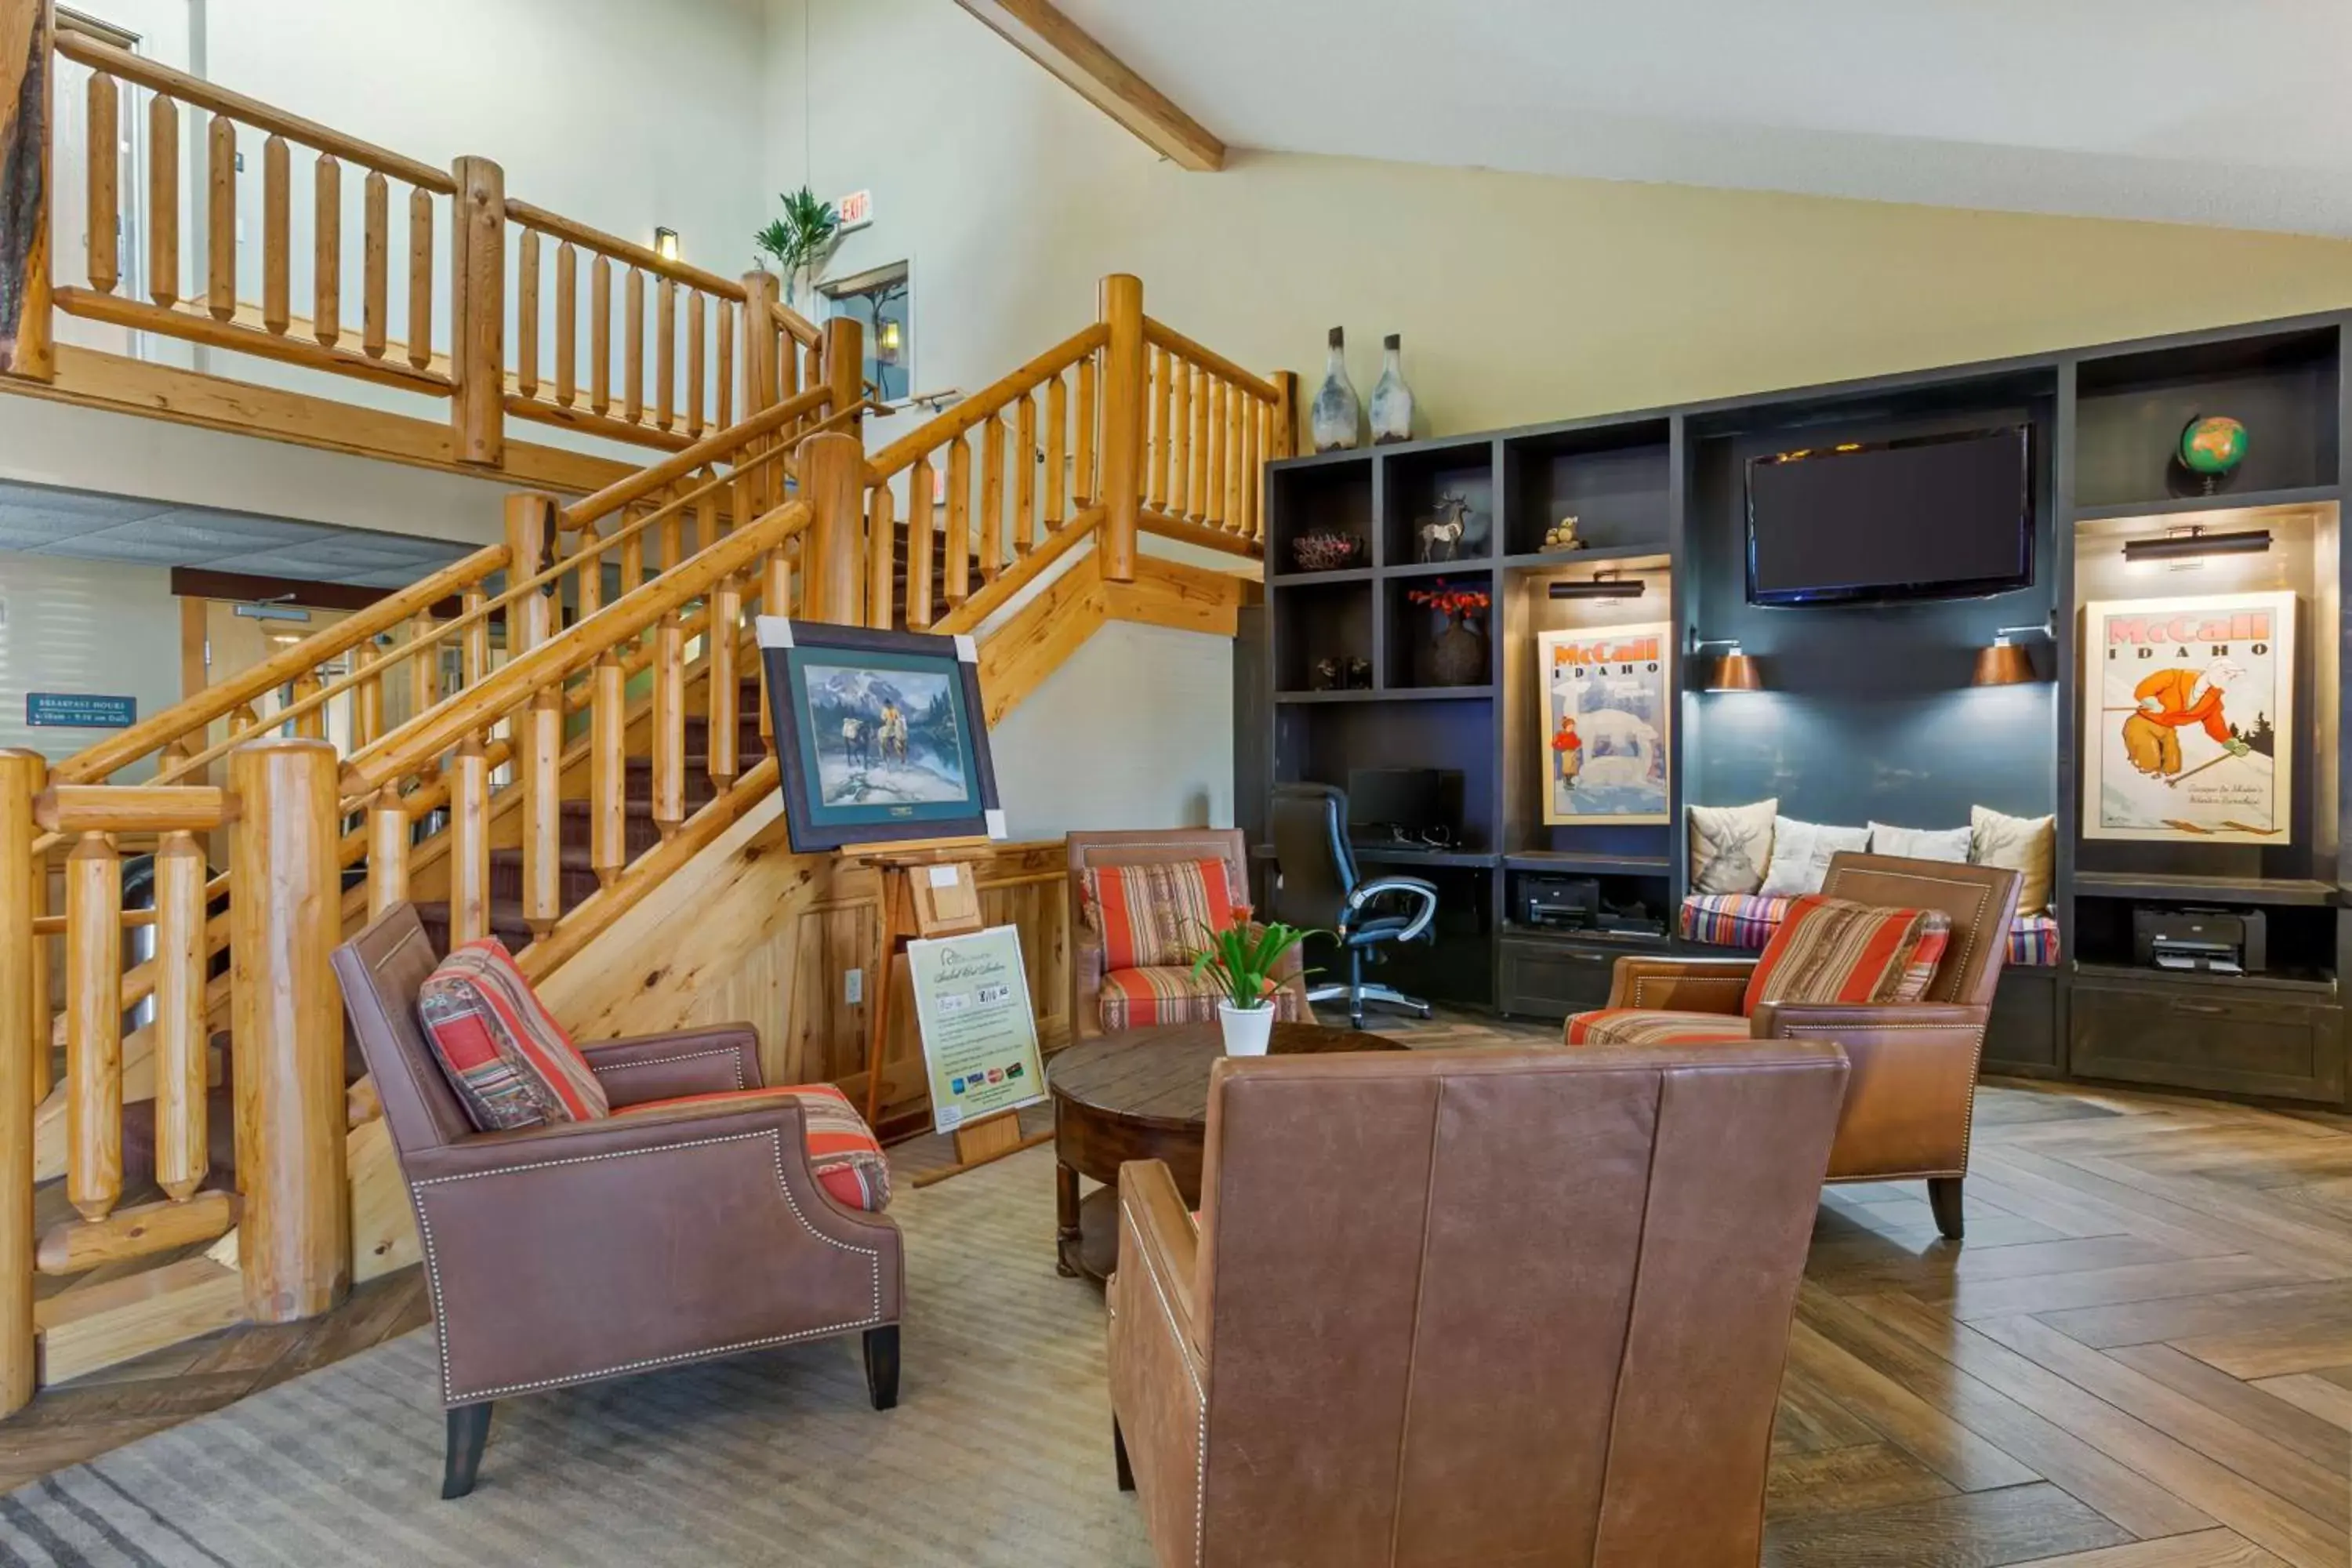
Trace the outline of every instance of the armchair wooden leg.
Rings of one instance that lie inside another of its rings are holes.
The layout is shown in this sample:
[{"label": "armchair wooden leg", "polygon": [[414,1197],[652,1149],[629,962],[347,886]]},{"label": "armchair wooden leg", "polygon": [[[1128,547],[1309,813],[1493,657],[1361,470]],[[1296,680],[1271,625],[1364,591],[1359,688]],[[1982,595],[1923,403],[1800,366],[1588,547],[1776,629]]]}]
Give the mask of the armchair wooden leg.
[{"label": "armchair wooden leg", "polygon": [[898,1399],[899,1374],[899,1327],[894,1324],[866,1331],[863,1337],[865,1362],[870,1397],[875,1410],[885,1411],[894,1408]]},{"label": "armchair wooden leg", "polygon": [[1964,1238],[1963,1177],[1929,1178],[1927,1184],[1931,1207],[1938,1230],[1944,1237],[1958,1242]]},{"label": "armchair wooden leg", "polygon": [[490,1424],[492,1404],[487,1401],[451,1408],[446,1413],[446,1443],[442,1496],[445,1500],[464,1497],[474,1489]]},{"label": "armchair wooden leg", "polygon": [[1113,1425],[1114,1455],[1118,1489],[1129,1492],[1135,1490],[1135,1484],[1122,1433],[1115,1415]]}]

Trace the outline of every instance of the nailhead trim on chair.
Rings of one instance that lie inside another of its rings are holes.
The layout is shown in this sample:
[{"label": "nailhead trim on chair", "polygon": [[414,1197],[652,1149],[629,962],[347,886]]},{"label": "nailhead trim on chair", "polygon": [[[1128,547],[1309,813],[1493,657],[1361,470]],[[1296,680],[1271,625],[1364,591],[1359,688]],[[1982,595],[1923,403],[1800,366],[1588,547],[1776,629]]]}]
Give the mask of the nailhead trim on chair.
[{"label": "nailhead trim on chair", "polygon": [[731,1048],[684,1052],[601,1068],[591,1064],[591,1071],[601,1079],[605,1076],[647,1068],[713,1057],[727,1057],[734,1058],[735,1089],[740,1090],[747,1088],[742,1068],[740,1049]]},{"label": "nailhead trim on chair", "polygon": [[[1196,1404],[1196,1435],[1195,1567],[1203,1561],[1204,1544],[1206,1441],[1205,1420],[1205,1396],[1182,1332],[1175,1319],[1163,1285],[1147,1247],[1136,1248],[1150,1279],[1194,1393]],[[1119,1205],[1123,1217],[1140,1235],[1143,1228],[1122,1195]]]},{"label": "nailhead trim on chair", "polygon": [[[1967,1109],[1965,1119],[1960,1169],[1965,1174],[1972,1145],[1974,1100],[1976,1097],[1983,1045],[1989,1027],[1981,1025],[1974,1032]],[[1787,1038],[1811,1035],[1832,1037],[1843,1031],[1839,1026],[1791,1026],[1787,1032]],[[1871,1032],[1893,1030],[1948,1029],[1957,1026],[1949,1025],[1909,1024],[1869,1025]],[[1927,1174],[1923,1173],[1875,1175],[1870,1180],[1889,1180],[1908,1179],[1908,1174]]]},{"label": "nailhead trim on chair", "polygon": [[[711,1356],[830,1335],[882,1323],[878,1248],[862,1247],[824,1235],[808,1221],[785,1181],[781,1132],[771,1130],[662,1145],[658,1147],[524,1163],[477,1172],[418,1180],[410,1184],[435,1310],[436,1347],[440,1361],[445,1405],[471,1403],[512,1394],[554,1388]],[[869,1317],[835,1325],[715,1345],[562,1377],[491,1387],[458,1395],[451,1388],[445,1313],[432,1229],[422,1189],[526,1170],[538,1170],[763,1139],[769,1140],[779,1188],[794,1215],[812,1235],[835,1247],[868,1258],[873,1304]]]}]

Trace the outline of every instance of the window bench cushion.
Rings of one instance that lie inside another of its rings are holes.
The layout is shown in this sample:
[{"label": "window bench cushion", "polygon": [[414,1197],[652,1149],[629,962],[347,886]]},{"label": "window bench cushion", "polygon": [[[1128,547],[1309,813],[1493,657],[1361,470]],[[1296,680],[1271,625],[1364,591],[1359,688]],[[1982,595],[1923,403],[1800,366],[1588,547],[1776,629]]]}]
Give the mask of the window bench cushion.
[{"label": "window bench cushion", "polygon": [[792,1098],[802,1106],[805,1143],[811,1167],[824,1191],[848,1209],[879,1213],[887,1206],[890,1194],[890,1170],[878,1141],[844,1093],[830,1084],[816,1084],[725,1091],[633,1104],[614,1113],[618,1117],[688,1106],[721,1106]]},{"label": "window bench cushion", "polygon": [[[1734,894],[1695,894],[1683,900],[1678,932],[1686,941],[1757,952],[1766,946],[1794,899]],[[2058,925],[2053,916],[2043,914],[2017,916],[2009,933],[2007,963],[2013,966],[2055,967],[2060,956]]]}]

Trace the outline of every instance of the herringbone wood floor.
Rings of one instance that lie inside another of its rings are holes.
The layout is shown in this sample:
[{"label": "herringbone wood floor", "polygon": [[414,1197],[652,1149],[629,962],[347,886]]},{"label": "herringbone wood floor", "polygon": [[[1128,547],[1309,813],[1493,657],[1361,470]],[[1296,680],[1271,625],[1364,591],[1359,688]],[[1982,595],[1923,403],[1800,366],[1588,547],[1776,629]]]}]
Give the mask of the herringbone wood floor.
[{"label": "herringbone wood floor", "polygon": [[[1780,1568],[1983,1568],[2032,1562],[2079,1568],[2339,1568],[2352,1562],[2352,1119],[2258,1110],[2194,1100],[1995,1083],[1979,1094],[1965,1246],[1940,1242],[1916,1184],[1832,1188],[1824,1196],[1784,1384],[1769,1497],[1769,1563]],[[426,1314],[422,1285],[412,1270],[364,1288],[345,1308],[311,1324],[228,1331],[47,1393],[0,1429],[0,1487],[11,1486],[415,1327]],[[1427,1047],[1554,1038],[1553,1029],[1452,1016],[1432,1025],[1380,1024]],[[908,1170],[941,1162],[944,1152],[924,1140],[893,1151]]]}]

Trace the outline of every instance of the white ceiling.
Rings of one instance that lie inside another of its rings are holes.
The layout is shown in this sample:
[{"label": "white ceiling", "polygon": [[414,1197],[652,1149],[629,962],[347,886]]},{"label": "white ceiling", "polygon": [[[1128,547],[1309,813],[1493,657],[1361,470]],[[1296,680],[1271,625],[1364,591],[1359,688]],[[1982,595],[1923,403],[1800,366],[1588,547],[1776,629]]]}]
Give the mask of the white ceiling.
[{"label": "white ceiling", "polygon": [[1498,169],[2352,236],[2352,4],[2339,0],[1061,0],[1074,19],[1230,145]]},{"label": "white ceiling", "polygon": [[[402,588],[471,551],[465,544],[0,479],[0,550],[158,566],[190,566],[226,572],[377,588]],[[5,577],[5,558],[0,558],[0,580]]]}]

